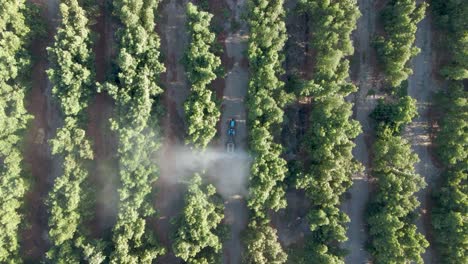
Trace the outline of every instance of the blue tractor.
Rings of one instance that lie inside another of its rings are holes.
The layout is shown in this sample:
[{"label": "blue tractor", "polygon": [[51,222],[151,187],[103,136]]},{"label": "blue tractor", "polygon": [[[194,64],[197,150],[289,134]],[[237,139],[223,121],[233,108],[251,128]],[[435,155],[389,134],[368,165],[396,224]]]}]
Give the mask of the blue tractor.
[{"label": "blue tractor", "polygon": [[235,130],[236,123],[235,119],[232,119],[229,121],[228,136],[235,136],[236,131]]},{"label": "blue tractor", "polygon": [[232,118],[229,122],[228,131],[227,129],[228,140],[226,146],[228,154],[229,153],[233,153],[235,149],[234,137],[236,133],[235,126],[236,128],[236,122],[234,118]]}]

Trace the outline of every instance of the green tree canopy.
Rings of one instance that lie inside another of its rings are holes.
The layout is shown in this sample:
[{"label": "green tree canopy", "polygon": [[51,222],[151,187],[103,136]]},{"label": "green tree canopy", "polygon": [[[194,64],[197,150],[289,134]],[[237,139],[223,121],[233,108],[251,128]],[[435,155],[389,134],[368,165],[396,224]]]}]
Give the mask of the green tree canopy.
[{"label": "green tree canopy", "polygon": [[444,99],[441,103],[441,109],[444,114],[440,123],[440,130],[436,140],[438,153],[441,161],[444,166],[444,170],[442,173],[442,186],[435,194],[435,204],[432,215],[432,224],[435,231],[436,244],[442,258],[448,263],[465,263],[468,259],[468,232],[466,223],[466,219],[468,214],[468,188],[467,184],[468,174],[468,105],[467,101],[468,95],[461,83],[452,83],[446,93],[441,95]]},{"label": "green tree canopy", "polygon": [[419,48],[413,46],[415,41],[416,35],[417,25],[424,17],[425,11],[427,6],[427,2],[417,5],[415,0],[390,0],[384,9],[381,14],[382,21],[384,26],[385,36],[378,36],[375,41],[378,56],[382,63],[387,81],[394,87],[398,86],[401,82],[405,80],[413,73],[408,64],[409,61],[420,52]]},{"label": "green tree canopy", "polygon": [[187,26],[190,39],[190,43],[185,55],[185,65],[187,72],[188,78],[191,84],[191,91],[189,96],[184,105],[188,126],[188,136],[187,143],[192,144],[197,148],[204,149],[216,134],[216,125],[220,116],[219,106],[215,103],[215,95],[207,86],[216,78],[221,66],[221,59],[213,53],[213,46],[215,43],[215,34],[210,31],[210,23],[213,15],[204,11],[199,11],[197,7],[191,3],[187,3],[187,13],[188,21]]},{"label": "green tree canopy", "polygon": [[26,49],[30,39],[30,25],[27,24],[26,17],[28,10],[24,0],[6,0],[1,2],[0,15],[0,231],[0,263],[20,263],[19,246],[19,225],[23,220],[23,216],[19,210],[23,204],[23,199],[28,187],[23,174],[22,167],[23,157],[21,149],[21,135],[31,117],[27,112],[24,106],[24,99],[27,87],[24,81],[27,77],[26,72],[29,65],[29,55]]},{"label": "green tree canopy", "polygon": [[199,174],[195,174],[189,186],[187,194],[185,198],[185,205],[182,214],[178,220],[178,228],[173,248],[175,255],[181,258],[188,263],[207,264],[220,262],[222,244],[220,236],[220,225],[221,221],[224,217],[224,208],[221,197],[216,197],[216,188],[212,185],[204,185]]},{"label": "green tree canopy", "polygon": [[154,30],[155,26],[155,13],[159,0],[137,0],[131,1],[118,0],[113,1],[114,11],[122,26],[117,32],[119,47],[117,56],[118,76],[118,83],[114,85],[107,84],[105,87],[116,102],[116,118],[111,120],[112,129],[118,134],[118,155],[120,182],[120,186],[118,190],[120,198],[117,221],[113,229],[113,250],[110,263],[150,263],[166,251],[158,244],[154,233],[147,225],[146,218],[154,214],[154,210],[149,198],[153,184],[158,176],[158,169],[152,159],[159,146],[158,129],[155,119],[152,115],[158,108],[154,103],[155,98],[164,91],[158,86],[158,75],[165,70],[159,59],[160,53],[159,49],[160,41]]},{"label": "green tree canopy", "polygon": [[276,230],[271,227],[267,224],[259,224],[251,223],[246,231],[246,238],[245,238],[247,247],[245,254],[243,258],[243,263],[248,264],[281,264],[287,262],[287,254],[283,250],[281,246],[277,241],[277,237]]},{"label": "green tree canopy", "polygon": [[47,201],[50,213],[49,222],[49,236],[52,246],[47,253],[47,258],[54,263],[77,263],[85,260],[91,263],[102,263],[105,258],[102,251],[104,246],[102,242],[89,239],[89,233],[84,224],[90,215],[90,187],[85,183],[88,176],[87,162],[93,159],[93,154],[90,143],[80,121],[86,119],[86,111],[94,80],[93,54],[91,44],[91,35],[88,25],[88,20],[86,12],[79,4],[77,0],[63,0],[60,6],[61,21],[56,34],[53,46],[47,49],[51,66],[47,73],[53,85],[52,93],[58,102],[65,117],[64,125],[57,130],[56,138],[50,140],[52,154],[63,157],[62,172],[55,180]]},{"label": "green tree canopy", "polygon": [[414,164],[419,161],[417,155],[411,152],[411,147],[409,143],[399,136],[395,136],[382,131],[374,146],[375,150],[373,173],[377,180],[377,191],[369,209],[368,225],[371,239],[370,250],[376,263],[423,263],[421,255],[429,245],[422,234],[418,232],[413,222],[416,216],[415,209],[420,205],[415,194],[426,185],[422,177],[415,173]]},{"label": "green tree canopy", "polygon": [[431,3],[432,9],[435,16],[435,22],[442,28],[444,36],[443,37],[448,48],[445,50],[451,52],[451,61],[442,68],[442,73],[447,79],[460,80],[468,79],[468,22],[466,18],[468,15],[468,5],[462,1],[456,0],[432,0]]}]

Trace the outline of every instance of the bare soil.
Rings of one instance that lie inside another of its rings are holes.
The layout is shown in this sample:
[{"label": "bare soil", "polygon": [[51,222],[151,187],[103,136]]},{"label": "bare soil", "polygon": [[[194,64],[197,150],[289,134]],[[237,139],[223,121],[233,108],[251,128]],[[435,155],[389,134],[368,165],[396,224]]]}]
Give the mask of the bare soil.
[{"label": "bare soil", "polygon": [[[100,238],[106,235],[103,233],[110,234],[115,222],[118,209],[118,197],[117,188],[119,180],[117,170],[118,166],[115,154],[117,151],[117,137],[110,129],[110,124],[109,120],[112,116],[114,105],[113,99],[105,91],[94,95],[92,100],[88,108],[88,121],[87,134],[92,143],[94,158],[89,175],[89,180],[96,192],[96,203],[94,216],[90,222],[90,228],[94,237]],[[111,61],[114,57],[113,41],[114,25],[109,9],[108,11],[106,0],[99,0],[97,4],[99,9],[99,13],[95,20],[92,30],[97,33],[94,47],[96,74],[96,81],[101,83],[105,82],[111,67]]]},{"label": "bare soil", "polygon": [[[310,36],[309,17],[305,14],[298,13],[298,0],[286,0],[284,6],[287,12],[286,19],[286,24],[288,35],[288,39],[284,48],[285,58],[284,66],[286,73],[283,80],[284,80],[288,89],[292,88],[295,79],[307,80],[311,79],[314,65],[313,52],[309,46],[311,35]],[[290,188],[286,190],[287,208],[271,214],[272,225],[277,229],[280,243],[285,247],[296,246],[301,247],[305,241],[304,239],[310,232],[307,219],[305,217],[310,207],[310,203],[308,199],[305,195],[304,191]],[[310,99],[288,105],[285,109],[284,119],[281,136],[281,141],[285,149],[283,156],[287,161],[298,160],[303,162],[304,154],[300,146],[303,140],[303,137],[308,128],[311,105]]]},{"label": "bare soil", "polygon": [[184,68],[181,62],[187,45],[186,22],[186,8],[187,0],[164,0],[160,5],[160,16],[157,28],[158,33],[161,38],[161,48],[164,60],[166,71],[162,76],[162,85],[165,89],[164,95],[162,100],[166,109],[166,113],[162,120],[162,126],[164,137],[162,146],[160,150],[161,154],[165,156],[165,164],[159,164],[160,168],[160,175],[155,187],[157,191],[154,200],[155,205],[158,215],[153,224],[160,242],[168,250],[168,254],[158,259],[156,263],[182,263],[181,259],[175,257],[172,251],[172,235],[174,231],[170,221],[180,213],[184,203],[185,184],[181,183],[174,183],[174,180],[170,180],[173,175],[174,167],[177,163],[177,158],[173,150],[174,147],[182,145],[185,132],[184,112],[183,104],[188,94],[189,90]]},{"label": "bare soil", "polygon": [[21,234],[21,250],[26,262],[37,262],[43,259],[49,246],[48,236],[47,209],[45,202],[49,191],[53,184],[54,178],[58,175],[59,169],[59,164],[57,159],[53,158],[47,141],[55,135],[55,130],[59,125],[61,119],[57,105],[51,100],[51,85],[45,72],[48,66],[46,47],[51,45],[57,24],[58,12],[58,1],[54,0],[35,0],[30,2],[38,4],[42,9],[41,16],[46,21],[48,36],[43,39],[37,39],[33,41],[32,50],[33,57],[36,58],[31,72],[32,86],[31,90],[26,99],[26,109],[35,117],[28,129],[25,143],[25,164],[32,178],[30,191],[26,194],[26,202],[25,207],[27,227]]},{"label": "bare soil", "polygon": [[[426,181],[427,187],[418,193],[418,198],[421,203],[419,210],[421,216],[417,222],[418,230],[424,234],[430,243],[432,245],[431,222],[431,203],[430,203],[432,191],[436,186],[440,172],[435,163],[431,153],[433,133],[432,128],[433,121],[431,116],[433,96],[443,84],[436,80],[436,72],[434,69],[437,64],[437,58],[434,54],[432,46],[432,26],[430,10],[428,10],[425,17],[418,25],[418,29],[416,35],[416,46],[421,49],[421,53],[413,59],[411,63],[414,73],[408,78],[408,95],[417,100],[418,112],[419,116],[415,118],[411,124],[407,126],[404,132],[404,136],[411,142],[413,151],[419,155],[420,162],[416,164],[416,172],[420,174]],[[438,263],[437,256],[435,252],[434,247],[430,245],[423,257],[425,263]]]},{"label": "bare soil", "polygon": [[[223,48],[222,64],[226,74],[224,77],[224,89],[222,95],[217,88],[216,91],[221,101],[221,107],[222,113],[218,133],[218,140],[213,147],[223,150],[228,139],[227,136],[228,120],[234,117],[237,121],[236,134],[236,151],[241,152],[246,152],[247,148],[247,135],[245,98],[247,94],[248,84],[248,63],[245,58],[247,49],[248,34],[245,20],[241,18],[242,14],[246,11],[246,2],[243,0],[231,0],[221,1],[209,0],[210,11],[215,14],[213,22],[216,27],[221,29],[221,33],[218,42]],[[230,238],[224,242],[223,249],[223,263],[232,264],[236,264],[241,262],[242,247],[241,236],[242,231],[246,228],[248,219],[248,213],[245,201],[241,194],[231,196],[225,203],[225,216],[224,223],[230,225]],[[242,164],[235,165],[236,162],[242,162],[242,160],[231,159],[233,164],[229,166],[242,166]],[[220,170],[217,173],[222,175],[224,171]],[[226,17],[231,17],[231,19],[226,19]]]},{"label": "bare soil", "polygon": [[[352,60],[351,76],[353,81],[359,89],[356,93],[351,95],[346,99],[354,103],[354,109],[353,118],[360,122],[362,129],[362,133],[356,138],[355,142],[356,146],[353,150],[353,154],[356,159],[364,165],[364,172],[353,176],[353,185],[348,191],[342,205],[342,210],[349,216],[351,221],[348,225],[348,229],[347,233],[348,239],[343,246],[350,252],[345,258],[345,263],[369,263],[371,258],[365,247],[368,238],[365,214],[371,190],[371,178],[372,157],[371,151],[374,140],[374,128],[369,119],[369,115],[373,110],[380,95],[379,90],[381,82],[378,73],[375,50],[372,46],[371,42],[376,30],[377,18],[377,3],[371,0],[359,0],[358,3],[361,14],[362,14],[357,23],[357,28],[353,34],[353,38],[355,50],[355,54]],[[377,96],[370,96],[369,92],[373,90]]]}]

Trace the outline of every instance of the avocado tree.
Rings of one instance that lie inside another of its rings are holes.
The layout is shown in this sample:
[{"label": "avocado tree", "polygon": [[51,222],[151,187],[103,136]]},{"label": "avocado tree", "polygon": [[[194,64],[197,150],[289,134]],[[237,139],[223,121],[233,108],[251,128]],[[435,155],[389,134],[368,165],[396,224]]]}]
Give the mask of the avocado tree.
[{"label": "avocado tree", "polygon": [[442,174],[442,185],[435,193],[434,197],[435,203],[432,215],[432,223],[435,233],[436,246],[442,258],[448,263],[463,263],[468,257],[468,250],[466,246],[468,240],[468,236],[465,219],[468,212],[468,188],[467,184],[468,172],[468,112],[467,93],[464,89],[462,83],[450,83],[448,91],[440,95],[443,99],[441,103],[441,109],[444,114],[440,123],[440,130],[436,140],[439,157],[444,167]]},{"label": "avocado tree", "polygon": [[361,132],[359,122],[351,119],[352,113],[352,104],[345,101],[344,97],[357,89],[348,79],[349,63],[347,57],[354,53],[350,34],[356,27],[357,20],[360,15],[356,1],[350,1],[300,0],[299,11],[308,15],[311,34],[310,47],[316,52],[313,76],[310,80],[304,80],[298,95],[313,97],[308,128],[301,143],[301,149],[305,156],[300,162],[299,171],[295,177],[295,187],[304,190],[311,204],[307,217],[311,233],[307,240],[305,249],[306,253],[301,256],[297,257],[297,261],[317,263],[344,263],[345,251],[340,247],[340,243],[346,241],[346,224],[351,220],[340,208],[343,194],[352,186],[352,176],[361,171],[362,165],[353,158],[352,151],[355,145],[352,140]]},{"label": "avocado tree", "polygon": [[28,188],[22,168],[23,158],[21,147],[21,136],[25,129],[28,122],[31,118],[24,106],[24,99],[27,88],[25,80],[27,75],[25,71],[29,65],[29,58],[26,48],[30,38],[30,28],[26,21],[27,7],[24,0],[7,0],[2,2],[0,10],[0,209],[0,263],[21,263],[19,251],[19,226],[23,219],[20,209],[24,202],[24,196]]},{"label": "avocado tree", "polygon": [[412,70],[408,64],[411,58],[415,57],[421,50],[414,46],[416,35],[417,25],[424,17],[427,3],[416,4],[416,0],[390,0],[384,9],[381,14],[385,35],[378,36],[375,41],[375,45],[378,56],[382,64],[388,83],[394,87],[398,86],[412,74]]},{"label": "avocado tree", "polygon": [[176,256],[181,258],[188,263],[220,263],[221,257],[222,242],[220,237],[221,229],[220,223],[224,216],[223,212],[224,208],[221,197],[217,197],[215,188],[212,184],[207,185],[202,183],[202,179],[199,174],[195,174],[190,183],[185,199],[185,205],[182,214],[177,220],[177,230],[173,246],[173,250]]},{"label": "avocado tree", "polygon": [[380,101],[371,116],[376,122],[377,128],[377,139],[374,145],[374,164],[372,174],[376,179],[377,189],[369,206],[367,221],[369,226],[370,246],[370,252],[373,256],[376,263],[422,263],[422,255],[429,244],[421,233],[417,231],[414,221],[418,216],[415,210],[420,204],[415,194],[426,186],[423,178],[415,172],[414,164],[419,161],[416,154],[412,152],[410,143],[399,135],[405,125],[409,124],[416,115],[416,100],[406,96],[400,98],[395,102],[388,102]]},{"label": "avocado tree", "polygon": [[[287,37],[284,19],[285,13],[283,6],[284,0],[269,1],[265,0],[249,0],[248,5],[248,22],[250,29],[250,36],[248,46],[248,56],[251,73],[247,98],[247,123],[250,135],[249,142],[250,150],[254,159],[251,166],[249,185],[249,196],[247,205],[251,212],[249,227],[258,235],[258,240],[246,238],[245,242],[248,249],[245,258],[250,263],[285,263],[286,255],[277,241],[276,231],[266,225],[269,221],[267,213],[270,209],[276,211],[286,206],[285,193],[283,182],[287,172],[286,161],[281,157],[282,146],[274,141],[283,119],[283,107],[288,100],[288,96],[284,90],[284,84],[279,78],[284,72],[282,65],[284,58],[282,51]],[[275,252],[270,252],[273,246]]]},{"label": "avocado tree", "polygon": [[153,231],[147,226],[147,218],[155,214],[150,198],[152,187],[158,176],[158,169],[153,160],[155,153],[159,147],[158,126],[154,114],[160,111],[158,106],[153,103],[163,91],[158,85],[158,75],[165,70],[163,64],[159,61],[160,53],[159,49],[160,41],[154,30],[155,13],[159,0],[140,0],[130,1],[118,0],[113,1],[115,14],[122,26],[117,32],[119,44],[117,55],[118,80],[116,85],[108,84],[104,86],[115,101],[116,107],[115,117],[111,121],[111,127],[118,136],[118,157],[120,181],[119,193],[120,201],[118,208],[117,220],[113,229],[113,251],[111,255],[110,263],[150,263],[166,251],[157,242]]},{"label": "avocado tree", "polygon": [[191,91],[184,105],[188,128],[187,135],[188,133],[187,143],[191,144],[198,149],[204,149],[216,134],[216,125],[220,116],[220,112],[219,107],[216,102],[214,92],[207,87],[217,76],[220,70],[221,61],[219,57],[213,53],[213,46],[215,42],[215,34],[210,31],[210,23],[213,15],[207,12],[198,10],[197,6],[187,3],[187,16],[188,20],[187,25],[188,31],[190,38],[190,43],[185,53],[185,64],[188,79],[191,85]]},{"label": "avocado tree", "polygon": [[91,263],[101,263],[105,258],[102,252],[103,243],[88,239],[88,232],[83,223],[90,216],[89,207],[90,202],[89,197],[90,188],[85,184],[88,173],[87,162],[93,159],[93,153],[82,123],[85,119],[89,99],[93,86],[94,78],[93,55],[90,31],[88,27],[88,19],[84,10],[79,4],[77,0],[63,0],[60,6],[61,21],[55,37],[54,45],[48,49],[51,66],[47,73],[53,85],[52,91],[54,98],[58,101],[65,120],[64,125],[58,129],[56,137],[50,141],[53,154],[63,158],[62,173],[56,179],[47,201],[50,213],[49,222],[49,238],[52,244],[51,248],[47,253],[47,258],[55,263],[79,262],[85,260]]}]

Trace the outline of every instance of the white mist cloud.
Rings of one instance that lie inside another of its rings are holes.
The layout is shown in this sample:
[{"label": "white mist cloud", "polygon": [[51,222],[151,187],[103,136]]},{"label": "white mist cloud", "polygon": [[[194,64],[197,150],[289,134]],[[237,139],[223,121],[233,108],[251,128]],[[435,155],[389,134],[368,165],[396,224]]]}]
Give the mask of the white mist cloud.
[{"label": "white mist cloud", "polygon": [[156,161],[161,171],[160,178],[166,182],[174,184],[186,182],[192,177],[194,173],[199,173],[206,172],[202,175],[216,187],[218,192],[226,199],[235,196],[247,196],[247,185],[249,174],[251,160],[247,153],[239,151],[232,153],[228,153],[222,148],[209,148],[202,152],[195,151],[186,146],[172,146],[168,148],[163,147],[159,153]]}]

